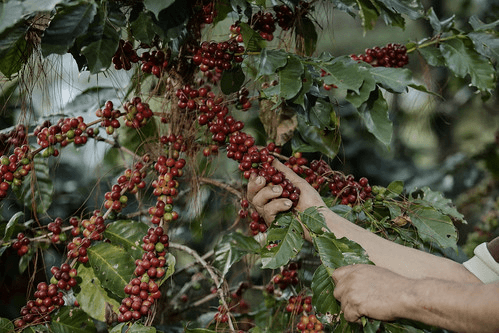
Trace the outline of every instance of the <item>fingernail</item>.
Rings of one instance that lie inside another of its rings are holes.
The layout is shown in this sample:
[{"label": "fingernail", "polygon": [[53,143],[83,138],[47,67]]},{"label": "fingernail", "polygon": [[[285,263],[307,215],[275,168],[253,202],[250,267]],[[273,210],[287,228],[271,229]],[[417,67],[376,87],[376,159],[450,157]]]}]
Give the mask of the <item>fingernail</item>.
[{"label": "fingernail", "polygon": [[290,207],[292,206],[292,202],[290,201],[285,201],[284,204],[285,206]]},{"label": "fingernail", "polygon": [[281,186],[277,185],[276,185],[272,187],[272,191],[276,193],[282,192],[281,191]]},{"label": "fingernail", "polygon": [[255,179],[255,183],[259,185],[264,184],[264,178],[260,176],[259,176]]}]

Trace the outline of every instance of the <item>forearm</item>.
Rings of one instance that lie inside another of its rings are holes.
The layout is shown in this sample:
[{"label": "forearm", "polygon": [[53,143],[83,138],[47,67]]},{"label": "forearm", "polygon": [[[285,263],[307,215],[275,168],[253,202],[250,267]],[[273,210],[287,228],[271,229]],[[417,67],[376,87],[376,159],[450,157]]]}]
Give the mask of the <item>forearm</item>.
[{"label": "forearm", "polygon": [[419,321],[431,325],[458,332],[499,333],[499,284],[469,284],[457,283],[433,279],[422,279],[420,280],[412,280],[409,287],[401,293],[400,304],[394,307],[397,317]]},{"label": "forearm", "polygon": [[373,233],[339,216],[328,209],[321,209],[329,229],[334,233],[337,238],[345,237],[360,244],[366,251],[371,261],[378,266],[388,269],[403,276],[413,278],[435,278],[452,281],[475,283],[481,282],[462,265],[451,260],[398,244],[380,237]]}]

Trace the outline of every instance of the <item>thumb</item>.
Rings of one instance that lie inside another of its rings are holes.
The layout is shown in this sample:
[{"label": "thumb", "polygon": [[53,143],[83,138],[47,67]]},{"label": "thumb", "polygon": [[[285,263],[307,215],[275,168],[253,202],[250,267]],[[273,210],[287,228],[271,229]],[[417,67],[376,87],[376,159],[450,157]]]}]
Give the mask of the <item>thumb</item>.
[{"label": "thumb", "polygon": [[346,266],[340,267],[334,270],[332,274],[332,278],[335,284],[339,281],[344,277],[350,273],[355,267],[354,265],[350,265]]}]

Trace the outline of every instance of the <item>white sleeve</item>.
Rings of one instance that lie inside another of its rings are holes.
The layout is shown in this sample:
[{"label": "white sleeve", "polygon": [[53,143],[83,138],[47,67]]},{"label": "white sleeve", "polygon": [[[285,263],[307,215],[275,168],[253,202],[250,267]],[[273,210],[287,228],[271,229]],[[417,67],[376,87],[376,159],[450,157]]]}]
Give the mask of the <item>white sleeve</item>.
[{"label": "white sleeve", "polygon": [[499,281],[499,263],[495,261],[490,253],[487,248],[487,243],[484,242],[476,247],[474,251],[475,256],[462,264],[472,273],[484,283],[491,283]]}]

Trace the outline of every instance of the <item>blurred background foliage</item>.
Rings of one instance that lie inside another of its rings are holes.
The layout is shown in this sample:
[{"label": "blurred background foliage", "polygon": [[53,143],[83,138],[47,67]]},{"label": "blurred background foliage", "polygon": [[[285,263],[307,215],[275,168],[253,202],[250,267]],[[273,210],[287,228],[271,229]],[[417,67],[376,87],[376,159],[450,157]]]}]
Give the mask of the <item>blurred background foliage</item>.
[{"label": "blurred background foliage", "polygon": [[[335,95],[334,89],[329,92],[341,121],[342,146],[337,157],[329,162],[333,168],[359,177],[367,176],[371,183],[385,186],[395,180],[403,180],[408,189],[426,186],[443,193],[454,201],[459,211],[464,214],[469,225],[459,225],[461,252],[456,260],[465,260],[477,244],[499,234],[499,193],[497,184],[499,175],[498,137],[499,123],[498,86],[490,97],[485,99],[462,80],[442,68],[430,67],[414,51],[410,56],[409,66],[418,81],[440,97],[413,90],[406,94],[385,96],[390,104],[390,114],[394,123],[394,134],[390,149],[379,144],[360,122],[359,118],[343,97]],[[104,75],[90,76],[88,72],[79,72],[73,59],[68,56],[52,56],[28,66],[31,80],[2,81],[0,95],[0,128],[7,132],[19,122],[41,123],[44,118],[58,118],[58,114],[79,114],[89,121],[93,120],[95,110],[108,99],[120,103],[128,93],[129,74],[110,70]],[[91,143],[82,148],[66,148],[59,158],[51,160],[49,168],[55,192],[52,204],[46,215],[38,217],[43,224],[58,216],[80,215],[91,211],[99,206],[103,196],[117,176],[124,157],[113,152],[103,143]],[[328,27],[318,30],[317,54],[328,52],[335,56],[363,53],[365,48],[393,43],[405,44],[433,35],[433,30],[426,20],[407,20],[405,29],[387,27],[380,21],[373,30],[365,32],[357,20],[342,11],[334,11],[331,4],[326,4],[323,11],[316,11],[313,15],[320,27]],[[204,186],[186,198],[180,215],[184,221],[172,236],[194,244],[193,248],[206,252],[217,239],[213,224],[222,230],[233,224],[230,218],[238,208],[237,199],[209,186]],[[0,309],[0,316],[14,318],[25,301],[26,285],[37,279],[45,280],[45,273],[40,268],[58,264],[64,249],[48,250],[40,260],[44,265],[29,265],[21,277],[16,269],[18,256],[6,253],[1,257],[0,284],[8,288],[0,297],[0,303],[10,305]],[[455,26],[466,27],[470,16],[475,15],[487,24],[499,19],[499,0],[470,0],[440,1],[423,1],[425,9],[432,7],[441,20],[455,16]],[[212,165],[207,169],[213,179],[218,174],[226,181],[229,174],[238,179],[237,165],[226,159],[211,159]],[[31,207],[18,207],[17,200],[10,200],[1,207],[2,220],[8,221],[15,211],[27,210]],[[257,112],[243,114],[246,122],[258,122]],[[131,148],[135,142],[131,132],[121,132]],[[129,214],[142,207],[130,202],[123,214]],[[33,91],[30,98],[19,95],[20,91]],[[203,212],[194,220],[194,210]],[[189,265],[179,258],[180,267]],[[206,32],[216,37],[217,30]],[[183,284],[181,278],[172,283]],[[274,43],[281,42],[277,37]]]}]

